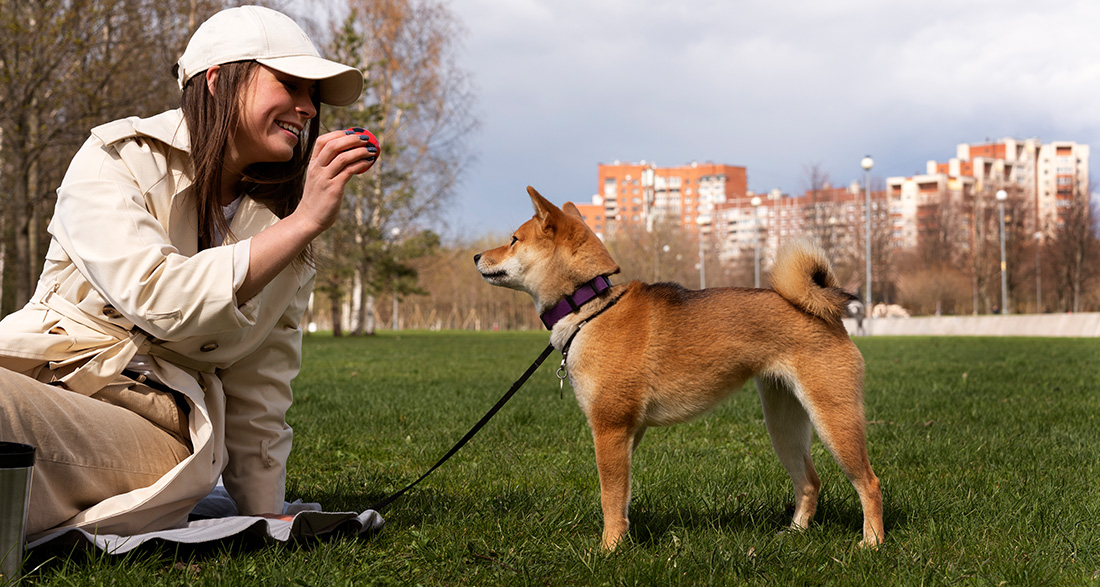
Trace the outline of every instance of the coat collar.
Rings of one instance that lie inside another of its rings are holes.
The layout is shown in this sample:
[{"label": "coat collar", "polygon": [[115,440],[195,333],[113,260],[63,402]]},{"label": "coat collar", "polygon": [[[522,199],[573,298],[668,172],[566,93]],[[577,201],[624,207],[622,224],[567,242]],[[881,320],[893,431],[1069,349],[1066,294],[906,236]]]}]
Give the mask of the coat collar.
[{"label": "coat collar", "polygon": [[133,125],[135,132],[161,141],[175,148],[185,152],[190,152],[190,137],[186,122],[180,109],[173,109],[149,118],[137,119]]},{"label": "coat collar", "polygon": [[124,139],[140,136],[152,138],[178,150],[189,153],[190,149],[189,132],[181,110],[175,109],[147,118],[130,117],[118,120],[98,126],[92,129],[91,133],[106,145],[110,145]]}]

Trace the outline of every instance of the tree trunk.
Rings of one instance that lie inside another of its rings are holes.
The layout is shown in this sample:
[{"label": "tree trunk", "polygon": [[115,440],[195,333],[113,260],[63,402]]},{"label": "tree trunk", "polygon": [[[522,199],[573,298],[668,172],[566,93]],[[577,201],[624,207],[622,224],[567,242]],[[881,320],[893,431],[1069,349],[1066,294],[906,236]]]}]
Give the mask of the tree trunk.
[{"label": "tree trunk", "polygon": [[359,336],[364,334],[365,324],[365,300],[362,273],[357,269],[352,278],[351,314],[351,336]]},{"label": "tree trunk", "polygon": [[374,335],[376,330],[376,326],[374,317],[375,313],[375,306],[376,300],[374,295],[369,294],[365,296],[364,315],[364,329],[363,334],[368,335]]},{"label": "tree trunk", "polygon": [[333,337],[339,337],[343,336],[341,309],[340,296],[330,295],[330,318],[332,326]]}]

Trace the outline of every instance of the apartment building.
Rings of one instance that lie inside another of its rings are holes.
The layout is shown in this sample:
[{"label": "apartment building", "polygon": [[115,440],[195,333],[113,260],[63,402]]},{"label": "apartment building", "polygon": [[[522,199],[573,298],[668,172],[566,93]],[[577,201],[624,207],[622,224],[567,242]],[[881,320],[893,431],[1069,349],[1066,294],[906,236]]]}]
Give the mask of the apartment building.
[{"label": "apartment building", "polygon": [[716,207],[738,198],[744,198],[747,190],[747,173],[744,167],[712,163],[695,163],[674,167],[659,167],[654,163],[643,161],[639,163],[616,162],[609,164],[599,164],[598,169],[599,190],[592,203],[603,208],[606,222],[637,226],[648,225],[659,219],[674,220],[687,230],[694,231],[711,224]]},{"label": "apartment building", "polygon": [[[888,178],[888,185],[894,185],[895,193],[913,195],[914,185],[922,186],[916,190],[934,198],[953,197],[980,198],[985,200],[972,204],[979,207],[990,206],[997,189],[1016,190],[1030,201],[1033,214],[1031,221],[1036,230],[1047,233],[1063,221],[1063,211],[1081,197],[1089,197],[1089,146],[1069,141],[1053,141],[1045,144],[1036,139],[1005,138],[995,142],[957,145],[955,157],[945,162],[928,161],[925,175],[908,178]],[[916,218],[913,202],[906,202],[906,209]],[[939,193],[928,190],[933,182],[940,186]]]},{"label": "apartment building", "polygon": [[[598,170],[599,193],[593,196],[593,204],[578,206],[587,223],[601,238],[616,226],[647,226],[656,219],[675,219],[684,231],[698,232],[710,241],[718,243],[718,257],[724,261],[730,261],[760,246],[764,250],[774,251],[790,238],[809,232],[821,241],[828,241],[834,246],[856,247],[861,241],[864,204],[863,188],[857,181],[846,187],[825,186],[794,197],[775,189],[760,194],[747,190],[747,173],[744,167],[710,163],[694,163],[684,166],[664,168],[644,162],[600,164]],[[886,210],[885,193],[873,193],[874,209]]]},{"label": "apartment building", "polygon": [[[938,171],[938,164],[929,161],[929,173],[908,177],[891,177],[886,179],[886,198],[889,211],[892,241],[898,248],[912,248],[918,244],[918,235],[947,201],[957,203],[959,209],[972,210],[972,196],[980,191],[978,187],[980,183],[972,176],[952,174]],[[959,166],[968,172],[970,166]],[[959,219],[969,224],[969,218]]]},{"label": "apartment building", "polygon": [[[729,261],[758,245],[772,251],[793,236],[808,233],[828,246],[854,250],[861,247],[866,219],[864,186],[856,181],[845,187],[823,186],[793,197],[776,190],[757,194],[747,189],[747,173],[744,167],[701,162],[677,167],[660,167],[652,163],[615,163],[598,165],[598,190],[591,205],[579,206],[588,223],[601,237],[617,225],[651,226],[656,219],[674,219],[685,231],[698,232],[719,244],[719,257]],[[976,223],[975,215],[995,209],[994,196],[998,189],[1013,190],[1032,201],[1033,225],[1047,233],[1062,220],[1062,210],[1089,191],[1088,146],[1069,141],[1042,142],[1037,139],[1004,139],[992,142],[956,145],[956,156],[944,162],[927,161],[925,174],[886,178],[886,190],[871,194],[872,217],[875,227],[889,226],[890,240],[899,248],[916,247],[920,232],[934,222],[941,222],[945,206],[950,206],[959,223]]]},{"label": "apartment building", "polygon": [[1062,224],[1064,209],[1082,197],[1088,198],[1090,194],[1089,173],[1089,146],[1067,141],[1058,141],[1039,146],[1037,159],[1035,200],[1040,230],[1048,232],[1054,223]]},{"label": "apartment building", "polygon": [[[748,251],[752,251],[757,243],[765,250],[774,251],[791,238],[809,236],[833,254],[842,250],[855,251],[862,250],[865,221],[866,194],[860,182],[853,182],[845,187],[826,185],[806,190],[803,194],[792,196],[778,190],[757,194],[749,191],[746,198],[732,201],[718,207],[714,231],[721,244],[720,257],[724,260],[731,260]],[[876,225],[885,222],[887,206],[885,191],[871,193],[873,217]]]}]

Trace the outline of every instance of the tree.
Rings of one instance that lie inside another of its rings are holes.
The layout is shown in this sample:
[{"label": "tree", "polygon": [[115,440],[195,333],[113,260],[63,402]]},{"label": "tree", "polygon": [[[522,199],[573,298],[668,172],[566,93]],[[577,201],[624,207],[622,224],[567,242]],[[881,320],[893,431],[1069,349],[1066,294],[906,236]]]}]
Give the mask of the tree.
[{"label": "tree", "polygon": [[44,228],[52,212],[55,190],[73,154],[85,140],[91,127],[123,116],[149,115],[177,104],[179,91],[168,71],[198,23],[223,3],[207,0],[0,0],[0,105],[0,210],[0,230],[6,255],[2,282],[3,308],[19,307],[29,299],[48,238]]},{"label": "tree", "polygon": [[[1023,298],[1017,293],[1027,290],[1023,286],[1025,278],[1029,275],[1030,263],[1024,263],[1029,258],[1030,246],[1035,229],[1034,222],[1035,215],[1031,201],[1018,186],[1006,187],[1005,214],[1005,237],[1006,282],[1007,294],[1011,311],[1015,313],[1020,312],[1023,305]],[[997,258],[997,266],[999,270],[1000,262],[998,247]]]},{"label": "tree", "polygon": [[1061,201],[1058,222],[1048,243],[1047,249],[1056,284],[1056,297],[1059,308],[1063,311],[1080,312],[1084,297],[1083,286],[1096,276],[1100,244],[1097,240],[1097,222],[1100,217],[1089,197],[1090,189],[1077,189],[1073,198]]},{"label": "tree", "polygon": [[404,323],[413,328],[442,329],[543,329],[530,296],[526,293],[487,284],[476,269],[472,258],[476,254],[509,242],[508,236],[488,236],[471,242],[458,243],[434,250],[431,254],[408,261],[418,272],[418,286],[425,293],[410,302],[403,302],[401,316]]},{"label": "tree", "polygon": [[820,163],[803,166],[803,176],[806,187],[805,197],[809,199],[804,210],[803,229],[825,252],[828,259],[838,259],[848,256],[843,249],[845,240],[840,230],[840,225],[837,218],[838,210],[843,204],[837,201],[836,192],[832,187],[830,178],[827,172],[823,170]]},{"label": "tree", "polygon": [[[620,267],[620,273],[615,279],[616,283],[637,280],[649,282],[671,281],[692,289],[697,288],[700,282],[699,259],[700,249],[699,234],[686,231],[674,218],[660,217],[653,222],[652,231],[647,231],[644,225],[629,223],[619,224],[605,236],[605,245],[612,257]],[[734,285],[718,255],[718,240],[711,234],[702,235],[707,287]],[[751,276],[748,282],[737,285],[751,285]]]},{"label": "tree", "polygon": [[455,65],[454,54],[462,31],[444,3],[433,0],[349,0],[350,14],[336,37],[332,53],[344,62],[363,68],[368,80],[364,103],[349,111],[359,126],[368,126],[380,140],[383,150],[373,170],[361,181],[348,185],[342,233],[354,242],[354,255],[344,260],[353,265],[351,282],[339,292],[335,284],[339,277],[324,276],[332,284],[331,294],[351,298],[354,334],[373,334],[374,297],[394,281],[389,273],[401,266],[386,257],[391,249],[385,242],[395,229],[401,234],[413,234],[418,223],[434,218],[453,193],[463,168],[474,159],[468,140],[477,123],[470,110],[472,94],[466,74]]}]

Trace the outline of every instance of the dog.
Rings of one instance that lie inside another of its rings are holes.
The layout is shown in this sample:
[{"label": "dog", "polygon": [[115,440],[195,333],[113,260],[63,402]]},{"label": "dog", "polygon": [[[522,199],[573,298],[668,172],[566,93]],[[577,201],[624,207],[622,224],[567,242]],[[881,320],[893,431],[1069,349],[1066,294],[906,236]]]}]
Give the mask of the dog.
[{"label": "dog", "polygon": [[612,286],[609,277],[620,269],[571,202],[559,209],[528,186],[536,214],[513,233],[509,244],[474,255],[475,263],[485,282],[529,293],[551,334],[550,343],[563,354],[563,365],[593,434],[604,521],[601,546],[612,551],[628,533],[632,456],[648,427],[681,423],[706,412],[754,376],[772,445],[794,486],[795,508],[791,528],[805,529],[815,514],[821,484],[811,459],[810,447],[814,429],[858,493],[863,512],[862,547],[876,547],[884,538],[880,482],[873,471],[867,454],[862,394],[864,361],[841,322],[847,303],[857,298],[838,287],[838,282],[823,252],[805,240],[781,248],[771,275],[773,289],[721,288],[689,290],[675,284],[631,282]]}]

